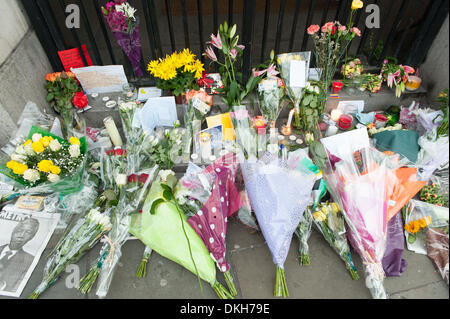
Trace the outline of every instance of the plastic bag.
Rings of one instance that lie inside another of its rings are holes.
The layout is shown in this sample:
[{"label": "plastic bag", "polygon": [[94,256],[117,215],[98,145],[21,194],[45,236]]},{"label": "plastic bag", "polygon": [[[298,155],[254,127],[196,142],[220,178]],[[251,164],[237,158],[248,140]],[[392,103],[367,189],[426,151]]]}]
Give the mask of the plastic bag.
[{"label": "plastic bag", "polygon": [[419,179],[421,180],[428,181],[435,170],[436,170],[447,164],[448,166],[449,158],[449,136],[442,136],[436,139],[436,129],[433,129],[429,134],[419,137],[418,143],[421,148],[418,154],[416,164],[419,169]]},{"label": "plastic bag", "polygon": [[449,284],[449,239],[448,228],[446,233],[438,229],[433,228],[429,228],[426,234],[427,239],[427,255],[431,258],[441,274],[446,283]]}]

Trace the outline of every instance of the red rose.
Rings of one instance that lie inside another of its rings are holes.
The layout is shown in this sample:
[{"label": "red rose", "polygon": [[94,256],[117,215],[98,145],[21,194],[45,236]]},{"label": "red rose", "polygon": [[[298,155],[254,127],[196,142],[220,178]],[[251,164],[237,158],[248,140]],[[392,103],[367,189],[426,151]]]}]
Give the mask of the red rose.
[{"label": "red rose", "polygon": [[128,177],[128,182],[131,183],[136,183],[137,179],[137,175],[133,174]]},{"label": "red rose", "polygon": [[139,177],[139,182],[142,183],[146,183],[146,182],[149,177],[149,175],[144,173],[145,174],[141,174]]},{"label": "red rose", "polygon": [[117,148],[119,149],[115,149],[114,152],[116,156],[122,156],[124,152],[121,148]]},{"label": "red rose", "polygon": [[115,155],[114,154],[114,150],[110,150],[106,152],[109,156]]},{"label": "red rose", "polygon": [[86,95],[82,92],[81,91],[76,93],[72,100],[73,105],[78,108],[81,109],[85,108],[88,104],[88,99]]}]

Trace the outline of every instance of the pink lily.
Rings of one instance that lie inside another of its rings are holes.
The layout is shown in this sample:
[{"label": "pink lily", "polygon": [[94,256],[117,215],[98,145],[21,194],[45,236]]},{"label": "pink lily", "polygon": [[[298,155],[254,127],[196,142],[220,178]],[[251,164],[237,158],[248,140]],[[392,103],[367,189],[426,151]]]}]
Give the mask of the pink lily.
[{"label": "pink lily", "polygon": [[212,41],[208,43],[212,44],[212,45],[220,50],[222,49],[222,44],[220,34],[219,32],[216,37],[215,35],[214,37],[214,34],[211,34],[211,39]]},{"label": "pink lily", "polygon": [[204,54],[206,56],[213,61],[217,61],[217,57],[214,51],[211,47],[207,47]]},{"label": "pink lily", "polygon": [[414,68],[410,67],[411,66],[406,66],[400,65],[400,67],[402,67],[406,74],[410,74],[415,72]]},{"label": "pink lily", "polygon": [[[233,48],[230,52],[230,55],[232,59],[236,59],[238,52],[236,49],[237,48]],[[241,45],[237,45],[236,47],[243,51],[245,48],[245,46]]]}]

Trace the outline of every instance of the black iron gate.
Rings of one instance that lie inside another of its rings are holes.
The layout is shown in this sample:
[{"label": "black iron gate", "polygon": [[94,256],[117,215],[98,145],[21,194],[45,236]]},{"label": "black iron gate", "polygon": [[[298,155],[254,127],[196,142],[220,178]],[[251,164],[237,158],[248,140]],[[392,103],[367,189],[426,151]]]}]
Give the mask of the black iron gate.
[{"label": "black iron gate", "polygon": [[[225,21],[238,24],[238,31],[245,47],[242,70],[248,76],[252,66],[267,59],[272,48],[278,53],[311,50],[312,44],[306,32],[307,27],[311,24],[323,24],[328,21],[338,20],[345,24],[349,16],[351,0],[202,0],[129,0],[130,4],[136,8],[140,21],[143,57],[142,68],[151,60],[180,49],[187,47],[204,61],[203,53],[210,34],[217,32],[219,24]],[[366,28],[366,19],[368,15],[364,9],[358,10],[354,18],[355,25],[362,31],[361,37],[354,40],[349,51],[350,55],[360,56],[370,65],[379,66],[384,57],[389,56],[397,57],[401,63],[417,66],[423,62],[432,43],[448,13],[449,0],[369,0],[364,2],[365,6],[375,3],[380,9],[380,28]],[[23,5],[55,71],[62,70],[62,65],[56,52],[77,47],[79,51],[84,43],[95,65],[123,64],[130,80],[154,84],[154,80],[149,77],[138,79],[134,78],[130,64],[112,36],[100,9],[108,1],[90,0],[22,0]],[[66,16],[66,7],[71,4],[77,5],[80,10],[80,28],[68,29],[65,24]],[[87,65],[86,60],[82,54],[83,62]]]}]

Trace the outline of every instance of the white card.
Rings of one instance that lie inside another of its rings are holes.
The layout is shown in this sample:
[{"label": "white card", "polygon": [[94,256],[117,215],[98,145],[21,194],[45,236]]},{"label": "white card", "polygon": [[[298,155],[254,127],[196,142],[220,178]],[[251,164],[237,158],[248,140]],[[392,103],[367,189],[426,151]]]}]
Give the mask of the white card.
[{"label": "white card", "polygon": [[365,103],[364,100],[356,100],[352,101],[340,101],[338,105],[337,109],[341,110],[344,114],[354,114],[361,113],[364,111],[364,107]]},{"label": "white card", "polygon": [[84,91],[89,95],[95,93],[99,93],[122,92],[123,85],[128,84],[128,80],[124,71],[123,65],[111,65],[107,66],[93,66],[71,69],[82,86]]},{"label": "white card", "polygon": [[172,95],[168,97],[157,97],[149,98],[140,112],[139,116],[143,129],[149,132],[153,132],[154,129],[159,126],[173,127],[174,121],[175,123],[178,119],[175,99]]},{"label": "white card", "polygon": [[292,60],[290,66],[290,86],[293,87],[306,87],[306,61],[294,60]]},{"label": "white card", "polygon": [[150,98],[155,97],[161,97],[162,93],[162,90],[156,87],[140,87],[138,91],[138,96],[137,100],[142,101],[146,101]]},{"label": "white card", "polygon": [[308,80],[315,81],[320,81],[320,77],[321,75],[322,69],[318,68],[310,68],[309,71],[309,75]]}]

